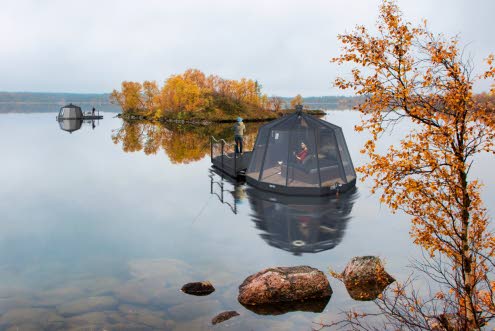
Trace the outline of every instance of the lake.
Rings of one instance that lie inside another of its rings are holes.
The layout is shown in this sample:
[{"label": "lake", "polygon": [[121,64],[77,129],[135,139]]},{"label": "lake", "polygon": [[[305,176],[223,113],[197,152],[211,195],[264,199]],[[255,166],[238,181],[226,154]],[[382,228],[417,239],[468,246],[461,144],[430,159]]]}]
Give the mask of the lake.
[{"label": "lake", "polygon": [[[70,133],[61,129],[55,119],[57,108],[50,112],[37,112],[31,108],[25,114],[16,106],[15,112],[0,114],[0,227],[0,328],[26,330],[101,330],[200,330],[213,329],[246,330],[311,330],[315,322],[333,320],[344,309],[373,307],[373,302],[362,302],[351,299],[344,286],[328,274],[329,267],[340,272],[353,256],[376,255],[385,260],[387,271],[400,281],[407,278],[411,259],[419,256],[419,249],[413,245],[409,236],[409,218],[402,214],[391,214],[368,189],[369,184],[358,182],[356,192],[335,198],[294,200],[271,196],[224,177],[212,170],[208,153],[210,130],[194,135],[186,128],[154,130],[153,126],[127,128],[112,112],[105,112],[103,121],[82,124],[80,129]],[[308,265],[327,273],[334,293],[322,313],[292,311],[282,315],[258,315],[237,302],[238,287],[246,277],[266,267]],[[325,119],[342,127],[354,165],[358,166],[367,160],[359,152],[367,136],[353,131],[360,114],[350,111],[328,111]],[[483,197],[491,215],[495,206],[495,160],[484,154],[476,164],[472,174],[485,182]],[[210,296],[198,297],[180,293],[181,286],[189,281],[210,280],[217,289]],[[211,319],[224,310],[236,310],[241,315],[216,326],[211,326]],[[385,145],[397,141],[404,128],[396,129],[396,134],[384,137]]]}]

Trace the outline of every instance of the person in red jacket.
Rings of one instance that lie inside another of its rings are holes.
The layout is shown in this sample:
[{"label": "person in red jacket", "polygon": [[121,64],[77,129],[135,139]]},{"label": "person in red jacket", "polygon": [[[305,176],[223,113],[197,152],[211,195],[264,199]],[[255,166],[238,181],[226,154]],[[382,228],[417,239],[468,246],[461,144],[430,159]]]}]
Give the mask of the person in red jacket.
[{"label": "person in red jacket", "polygon": [[308,155],[309,152],[307,147],[304,142],[301,142],[301,149],[298,153],[294,152],[296,159],[299,163],[301,163],[305,160]]}]

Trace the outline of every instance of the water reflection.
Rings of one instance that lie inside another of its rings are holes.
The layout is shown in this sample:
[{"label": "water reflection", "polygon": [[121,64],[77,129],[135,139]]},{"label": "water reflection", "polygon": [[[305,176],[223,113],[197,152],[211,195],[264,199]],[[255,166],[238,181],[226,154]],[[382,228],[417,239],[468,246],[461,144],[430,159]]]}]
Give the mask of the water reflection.
[{"label": "water reflection", "polygon": [[249,310],[259,315],[282,315],[291,312],[299,311],[304,312],[322,313],[324,311],[330,300],[330,297],[323,299],[315,299],[306,301],[286,302],[279,303],[275,304],[253,305],[245,305],[244,307]]},{"label": "water reflection", "polygon": [[258,228],[264,232],[260,236],[270,245],[291,252],[296,255],[304,253],[315,253],[331,249],[338,245],[344,236],[347,225],[351,218],[350,214],[354,203],[357,197],[357,188],[335,197],[327,197],[323,198],[288,196],[262,191],[252,188],[247,188],[247,193],[252,211],[252,218]]},{"label": "water reflection", "polygon": [[337,196],[325,197],[288,196],[259,190],[248,186],[243,181],[236,181],[214,169],[210,169],[210,193],[216,196],[221,203],[229,207],[235,215],[238,211],[238,205],[247,199],[251,208],[251,216],[257,228],[263,231],[260,236],[271,246],[299,255],[303,253],[315,253],[331,249],[338,245],[344,236],[353,206],[358,196],[356,188]]},{"label": "water reflection", "polygon": [[83,121],[82,119],[71,119],[67,120],[59,120],[58,122],[61,130],[71,133],[80,129],[82,129],[81,128]]},{"label": "water reflection", "polygon": [[[209,171],[210,183],[210,194],[216,196],[221,203],[229,207],[234,214],[238,214],[238,205],[242,204],[247,198],[245,181],[241,180],[236,180],[226,175],[219,170],[215,168],[211,168]],[[228,186],[224,185],[228,182]]]},{"label": "water reflection", "polygon": [[[156,154],[159,150],[163,150],[168,156],[172,163],[179,164],[184,164],[200,160],[210,152],[210,137],[214,136],[220,139],[233,140],[233,132],[232,123],[208,125],[193,125],[170,123],[154,123],[143,121],[134,121],[132,122],[124,121],[119,129],[113,131],[112,137],[114,144],[121,144],[122,148],[124,152],[131,152],[144,151],[146,155]],[[252,149],[260,123],[249,123],[246,125],[247,131],[244,138],[244,143],[247,150]]]},{"label": "water reflection", "polygon": [[98,124],[98,122],[94,120],[71,119],[65,119],[63,120],[58,120],[59,126],[61,130],[71,133],[75,131],[80,130],[82,127],[83,123],[89,126],[94,130]]}]

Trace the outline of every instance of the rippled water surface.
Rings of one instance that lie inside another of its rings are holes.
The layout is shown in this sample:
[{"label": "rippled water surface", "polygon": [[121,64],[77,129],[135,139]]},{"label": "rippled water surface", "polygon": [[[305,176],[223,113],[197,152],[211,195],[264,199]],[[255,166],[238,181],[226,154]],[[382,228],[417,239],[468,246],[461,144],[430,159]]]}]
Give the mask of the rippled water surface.
[{"label": "rippled water surface", "polygon": [[[53,329],[180,330],[211,329],[254,330],[310,330],[314,322],[330,320],[343,309],[373,304],[352,300],[338,280],[330,279],[334,293],[323,312],[290,312],[283,315],[258,315],[237,303],[238,286],[249,275],[269,266],[309,265],[328,273],[328,267],[340,271],[353,256],[377,255],[385,259],[388,271],[398,279],[407,278],[409,259],[419,254],[408,235],[408,218],[400,214],[393,215],[370,194],[366,183],[358,183],[356,192],[336,198],[295,200],[266,194],[226,179],[211,170],[208,152],[208,131],[195,135],[183,129],[162,128],[155,140],[139,136],[151,129],[140,127],[133,134],[110,112],[98,123],[83,123],[80,129],[70,133],[61,129],[55,119],[56,113],[0,114],[0,328],[27,330]],[[326,120],[342,127],[355,165],[361,165],[365,160],[358,152],[366,137],[352,131],[360,116],[351,111],[335,111],[327,113]],[[473,172],[485,182],[484,198],[490,211],[495,207],[493,159],[482,157]],[[210,280],[217,290],[209,296],[196,297],[183,294],[180,289],[184,282]],[[236,310],[240,316],[212,327],[211,318],[224,310]],[[386,136],[385,141],[394,142],[398,137]]]}]

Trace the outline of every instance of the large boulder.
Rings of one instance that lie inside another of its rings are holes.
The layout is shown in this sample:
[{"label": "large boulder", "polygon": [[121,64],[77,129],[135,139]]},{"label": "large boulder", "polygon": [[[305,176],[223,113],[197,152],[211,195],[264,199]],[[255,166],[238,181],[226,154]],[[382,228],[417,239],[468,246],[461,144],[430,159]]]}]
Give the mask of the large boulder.
[{"label": "large boulder", "polygon": [[349,294],[354,300],[367,301],[376,299],[384,290],[387,286],[395,281],[395,279],[385,271],[383,264],[379,258],[374,256],[364,256],[360,257],[354,257],[347,265],[341,275],[340,275]]},{"label": "large boulder", "polygon": [[307,266],[296,266],[294,267],[277,267],[265,269],[245,279],[239,287],[238,301],[242,304],[247,306],[256,305],[267,305],[271,304],[323,299],[329,299],[332,294],[332,290],[328,281],[324,273],[314,268]]}]

